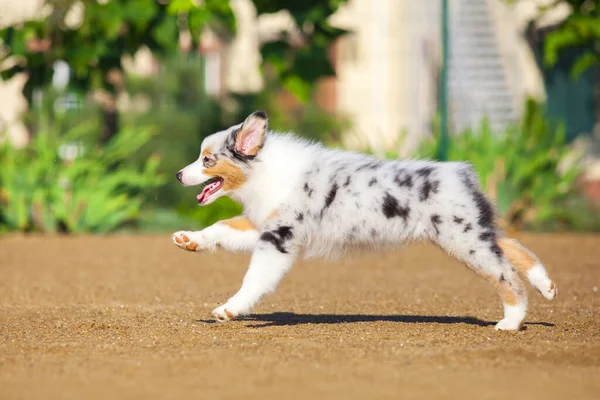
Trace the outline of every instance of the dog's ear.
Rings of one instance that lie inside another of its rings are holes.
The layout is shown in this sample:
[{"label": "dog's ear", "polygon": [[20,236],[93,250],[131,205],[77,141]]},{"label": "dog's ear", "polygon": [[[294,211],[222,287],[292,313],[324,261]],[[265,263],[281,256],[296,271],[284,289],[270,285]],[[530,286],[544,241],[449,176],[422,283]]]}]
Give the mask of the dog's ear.
[{"label": "dog's ear", "polygon": [[263,145],[268,124],[268,118],[266,113],[262,111],[257,111],[248,116],[237,133],[235,143],[235,147],[238,152],[247,156],[252,156],[256,155]]}]

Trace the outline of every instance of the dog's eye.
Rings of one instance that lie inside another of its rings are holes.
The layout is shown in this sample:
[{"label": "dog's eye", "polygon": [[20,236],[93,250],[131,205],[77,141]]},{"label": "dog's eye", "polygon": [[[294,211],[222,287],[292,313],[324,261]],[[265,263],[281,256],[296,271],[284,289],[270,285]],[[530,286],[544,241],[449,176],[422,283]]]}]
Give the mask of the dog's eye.
[{"label": "dog's eye", "polygon": [[214,164],[214,160],[210,157],[208,156],[204,156],[202,160],[204,165],[207,166]]}]

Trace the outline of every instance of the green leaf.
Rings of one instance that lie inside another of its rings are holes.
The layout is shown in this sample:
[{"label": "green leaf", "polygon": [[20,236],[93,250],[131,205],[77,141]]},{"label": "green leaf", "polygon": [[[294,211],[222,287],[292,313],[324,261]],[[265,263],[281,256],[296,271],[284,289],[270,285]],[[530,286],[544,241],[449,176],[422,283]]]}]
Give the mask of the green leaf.
[{"label": "green leaf", "polygon": [[304,103],[308,102],[311,98],[312,92],[312,87],[309,83],[302,79],[298,76],[290,76],[285,79],[283,83],[283,87],[285,88],[297,97],[300,101]]},{"label": "green leaf", "polygon": [[570,74],[571,79],[577,79],[583,73],[587,70],[595,66],[600,64],[600,54],[588,51],[578,58],[572,67]]},{"label": "green leaf", "polygon": [[198,37],[202,31],[202,30],[211,20],[214,16],[206,9],[195,9],[189,13],[188,18],[188,26],[191,32],[194,37]]},{"label": "green leaf", "polygon": [[167,9],[167,11],[171,14],[187,13],[197,8],[197,7],[192,0],[170,0]]},{"label": "green leaf", "polygon": [[161,22],[152,32],[152,37],[161,45],[166,48],[170,47],[172,44],[177,42],[178,33],[178,29],[176,21],[174,18],[164,18]]},{"label": "green leaf", "polygon": [[544,64],[549,67],[553,66],[557,63],[559,55],[559,51],[563,49],[563,48],[579,46],[585,42],[583,38],[579,36],[575,28],[568,26],[563,27],[565,28],[549,33],[544,42]]},{"label": "green leaf", "polygon": [[124,5],[124,10],[123,15],[136,29],[141,30],[146,29],[159,12],[159,7],[156,0],[128,0]]}]

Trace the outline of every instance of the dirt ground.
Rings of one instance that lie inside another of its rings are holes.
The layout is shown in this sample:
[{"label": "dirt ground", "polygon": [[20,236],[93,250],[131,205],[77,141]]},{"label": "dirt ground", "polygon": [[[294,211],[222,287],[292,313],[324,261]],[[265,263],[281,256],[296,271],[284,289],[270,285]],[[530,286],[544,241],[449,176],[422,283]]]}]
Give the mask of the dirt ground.
[{"label": "dirt ground", "polygon": [[171,245],[169,236],[64,237],[12,236],[0,238],[0,399],[114,399],[118,398],[285,399],[333,398],[337,399],[458,398],[599,399],[600,395],[600,236],[550,235],[519,238],[542,258],[559,287],[559,298],[551,303],[530,289],[530,309],[524,330],[514,333],[493,331],[493,324],[502,317],[501,304],[492,287],[431,245],[419,244],[394,253],[357,255],[332,263],[310,261],[298,263],[273,296],[264,299],[250,318],[223,324],[214,323],[209,312],[238,289],[250,257],[222,252],[212,255],[187,253]]}]

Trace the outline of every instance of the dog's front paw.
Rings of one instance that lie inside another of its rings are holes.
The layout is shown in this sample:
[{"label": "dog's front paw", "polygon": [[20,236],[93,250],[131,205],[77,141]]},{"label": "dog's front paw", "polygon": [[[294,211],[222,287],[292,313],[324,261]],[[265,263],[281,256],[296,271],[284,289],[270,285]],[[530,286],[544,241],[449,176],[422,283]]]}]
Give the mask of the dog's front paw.
[{"label": "dog's front paw", "polygon": [[239,315],[238,314],[232,311],[227,308],[227,304],[218,307],[212,311],[212,315],[215,317],[218,322],[226,322],[235,318]]},{"label": "dog's front paw", "polygon": [[199,243],[196,239],[196,235],[194,232],[184,231],[177,231],[172,236],[173,243],[177,246],[185,250],[192,251],[198,251]]},{"label": "dog's front paw", "polygon": [[212,251],[216,249],[216,246],[211,246],[207,241],[204,234],[201,232],[179,231],[172,234],[172,240],[174,244],[182,249],[189,251],[202,251],[207,250]]},{"label": "dog's front paw", "polygon": [[519,321],[517,320],[513,320],[506,318],[504,318],[504,319],[498,322],[495,326],[495,330],[517,331],[519,330],[521,325]]}]

